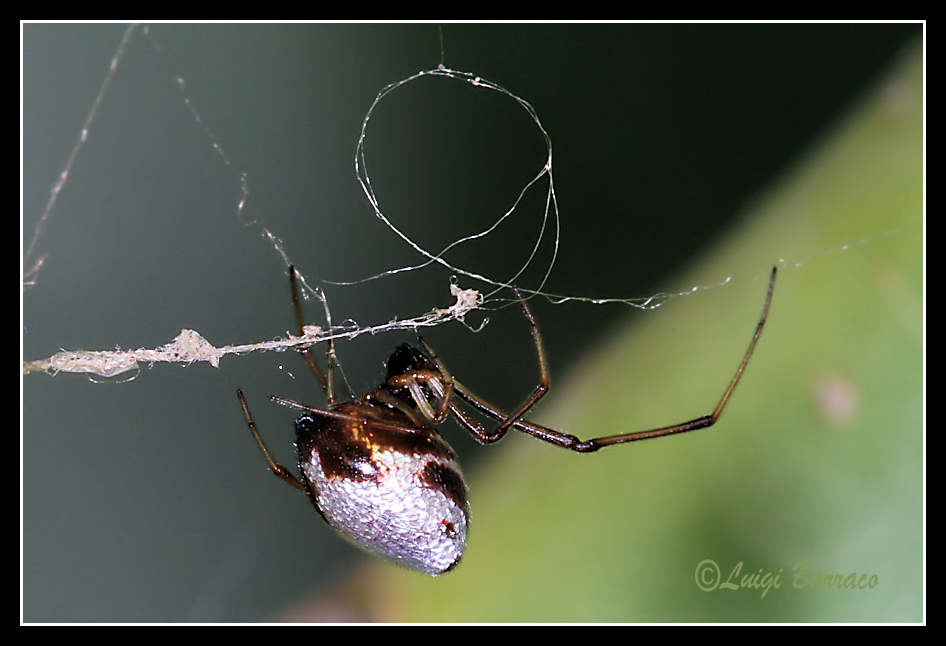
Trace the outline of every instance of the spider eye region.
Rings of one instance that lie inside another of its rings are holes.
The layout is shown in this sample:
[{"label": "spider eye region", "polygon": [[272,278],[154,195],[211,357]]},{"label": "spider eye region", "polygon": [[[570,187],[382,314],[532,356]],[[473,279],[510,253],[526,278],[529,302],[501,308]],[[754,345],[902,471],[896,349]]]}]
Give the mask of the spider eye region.
[{"label": "spider eye region", "polygon": [[389,358],[386,365],[387,369],[386,379],[403,375],[409,372],[421,370],[430,370],[434,367],[432,361],[420,350],[406,343],[397,347]]},{"label": "spider eye region", "polygon": [[[455,454],[434,428],[418,428],[415,434],[372,425],[369,417],[365,423],[327,418],[318,419],[302,416],[296,422],[300,469],[311,499],[327,523],[356,545],[406,567],[434,575],[449,571],[458,563],[465,547],[469,515],[467,489]],[[353,417],[365,417],[382,409],[351,403],[335,409]]]}]

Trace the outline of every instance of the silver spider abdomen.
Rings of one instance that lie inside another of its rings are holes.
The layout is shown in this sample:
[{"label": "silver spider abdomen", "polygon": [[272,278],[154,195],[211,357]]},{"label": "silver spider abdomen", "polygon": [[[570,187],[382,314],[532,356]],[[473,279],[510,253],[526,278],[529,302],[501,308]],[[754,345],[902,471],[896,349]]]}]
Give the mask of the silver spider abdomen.
[{"label": "silver spider abdomen", "polygon": [[431,574],[440,574],[453,568],[459,561],[465,546],[469,516],[466,486],[453,451],[434,429],[426,428],[412,434],[378,428],[370,423],[320,420],[304,415],[296,420],[300,467],[314,504],[327,522],[355,544],[407,567]]}]

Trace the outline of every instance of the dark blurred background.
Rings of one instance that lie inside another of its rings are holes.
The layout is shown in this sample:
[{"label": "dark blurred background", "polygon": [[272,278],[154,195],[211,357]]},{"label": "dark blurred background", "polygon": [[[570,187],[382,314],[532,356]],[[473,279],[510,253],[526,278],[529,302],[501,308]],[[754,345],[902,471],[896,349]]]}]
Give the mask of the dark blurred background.
[{"label": "dark blurred background", "polygon": [[[352,280],[419,259],[374,217],[353,175],[353,154],[362,118],[380,87],[441,62],[437,24],[416,25],[151,25],[152,42],[136,31],[37,249],[50,254],[36,284],[23,294],[23,353],[30,360],[65,348],[155,347],[188,326],[218,345],[276,338],[291,326],[291,307],[283,263],[267,242],[237,222],[241,172],[247,176],[246,216],[264,220],[308,279]],[[743,206],[798,158],[872,86],[906,45],[921,38],[921,25],[447,25],[443,26],[446,65],[491,79],[532,103],[553,141],[555,188],[562,220],[557,262],[546,289],[559,294],[638,297],[676,286],[672,277],[729,229]],[[270,477],[243,424],[233,391],[242,386],[264,435],[281,462],[292,465],[292,413],[267,402],[269,392],[321,405],[321,396],[296,356],[266,354],[226,359],[219,368],[158,365],[129,383],[94,385],[80,375],[28,376],[23,381],[23,614],[27,621],[259,621],[337,581],[365,557],[332,534],[305,501]],[[432,251],[495,220],[545,162],[543,142],[532,121],[510,99],[451,80],[423,79],[399,89],[378,106],[368,131],[367,166],[383,211],[415,240]],[[121,25],[27,25],[23,26],[23,231],[28,239],[75,141],[125,27]],[[491,322],[479,335],[453,324],[426,333],[450,368],[467,384],[499,405],[512,406],[535,385],[537,370],[527,330],[518,310],[490,312]],[[377,323],[450,304],[448,271],[433,268],[352,287],[327,289],[335,320]],[[600,335],[628,317],[660,316],[618,306],[535,303],[554,379]],[[546,193],[533,189],[515,217],[489,237],[449,256],[454,264],[501,279],[517,269],[534,242]],[[363,337],[337,347],[354,394],[376,386],[385,357],[408,333]],[[446,431],[470,471],[488,455],[460,432]],[[523,286],[534,287],[553,250],[547,238]],[[310,301],[309,318],[320,323],[322,310]],[[185,94],[201,115],[198,124],[184,102]],[[212,143],[223,147],[232,165],[223,164]]]}]

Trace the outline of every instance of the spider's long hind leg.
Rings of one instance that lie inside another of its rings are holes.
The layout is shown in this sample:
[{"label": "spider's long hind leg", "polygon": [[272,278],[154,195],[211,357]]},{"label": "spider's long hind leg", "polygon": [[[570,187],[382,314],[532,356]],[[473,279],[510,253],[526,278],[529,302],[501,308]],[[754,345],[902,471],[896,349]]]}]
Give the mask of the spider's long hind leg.
[{"label": "spider's long hind leg", "polygon": [[760,337],[767,318],[772,299],[777,272],[777,267],[773,267],[768,285],[766,296],[761,314],[747,349],[725,391],[711,414],[682,423],[650,430],[604,437],[590,440],[580,444],[589,447],[585,450],[593,451],[605,446],[654,438],[708,427],[714,424],[718,420],[742,376]]},{"label": "spider's long hind leg", "polygon": [[[643,431],[601,437],[583,441],[574,436],[518,419],[515,413],[509,414],[493,406],[473,393],[459,382],[455,382],[455,392],[464,400],[481,412],[503,422],[494,433],[490,434],[486,441],[490,442],[498,440],[502,435],[501,431],[510,426],[547,442],[578,452],[593,452],[603,447],[655,438],[710,427],[718,420],[742,376],[760,337],[767,318],[772,299],[777,272],[777,268],[773,267],[769,282],[763,309],[747,349],[726,389],[712,413],[686,422]],[[540,353],[540,365],[545,375],[544,360]],[[539,397],[534,396],[525,403],[535,403]],[[476,436],[470,425],[460,421]],[[537,330],[535,336],[538,344]]]}]

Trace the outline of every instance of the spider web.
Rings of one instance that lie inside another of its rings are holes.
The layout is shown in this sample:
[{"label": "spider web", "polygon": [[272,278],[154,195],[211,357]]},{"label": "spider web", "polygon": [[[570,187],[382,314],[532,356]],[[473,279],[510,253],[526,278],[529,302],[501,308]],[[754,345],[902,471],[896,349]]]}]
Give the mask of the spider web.
[{"label": "spider web", "polygon": [[[731,284],[737,280],[764,280],[768,267],[751,276],[726,275],[716,281],[646,296],[594,296],[557,294],[547,288],[561,244],[561,220],[553,173],[553,141],[529,100],[478,74],[445,66],[441,49],[441,65],[412,74],[381,88],[362,119],[353,160],[355,175],[376,219],[419,258],[417,262],[388,268],[367,276],[337,280],[307,278],[305,268],[293,262],[281,237],[258,216],[250,217],[246,209],[253,180],[236,167],[190,96],[184,77],[173,77],[181,102],[200,129],[218,161],[231,172],[239,191],[234,210],[238,223],[256,229],[276,253],[285,267],[295,265],[306,299],[315,298],[322,306],[326,325],[306,325],[302,335],[216,347],[194,330],[184,329],[168,344],[152,349],[93,351],[64,351],[42,360],[23,363],[24,372],[82,372],[107,378],[138,371],[140,363],[171,362],[180,363],[207,362],[216,367],[224,355],[308,347],[332,339],[352,339],[358,336],[430,327],[458,320],[475,332],[489,321],[484,317],[476,328],[465,321],[469,313],[506,307],[514,302],[509,288],[515,285],[526,298],[542,297],[553,303],[621,304],[644,310],[656,309],[672,299]],[[512,103],[528,117],[541,140],[545,154],[537,163],[532,176],[488,226],[453,240],[438,249],[428,248],[401,229],[383,208],[368,170],[367,138],[377,107],[394,92],[410,92],[409,86],[422,79],[464,84],[470,91],[493,93]],[[349,319],[335,325],[323,285],[352,286],[387,279],[439,265],[451,279],[448,285],[453,302],[442,302],[419,314],[363,325]],[[89,135],[112,80],[119,70],[130,41],[137,36],[161,55],[162,47],[148,28],[133,25],[126,28],[63,169],[49,193],[45,208],[26,246],[23,259],[24,285],[31,288],[39,279],[46,256],[39,243]],[[496,234],[503,224],[536,204],[542,204],[538,225],[518,267],[507,276],[492,276],[452,261],[451,256],[462,247]],[[897,232],[887,231],[802,259],[776,261],[782,267],[799,267],[816,258],[851,248]],[[530,271],[540,276],[533,286],[521,281]],[[552,249],[547,260],[541,261],[539,251],[544,244]]]}]

